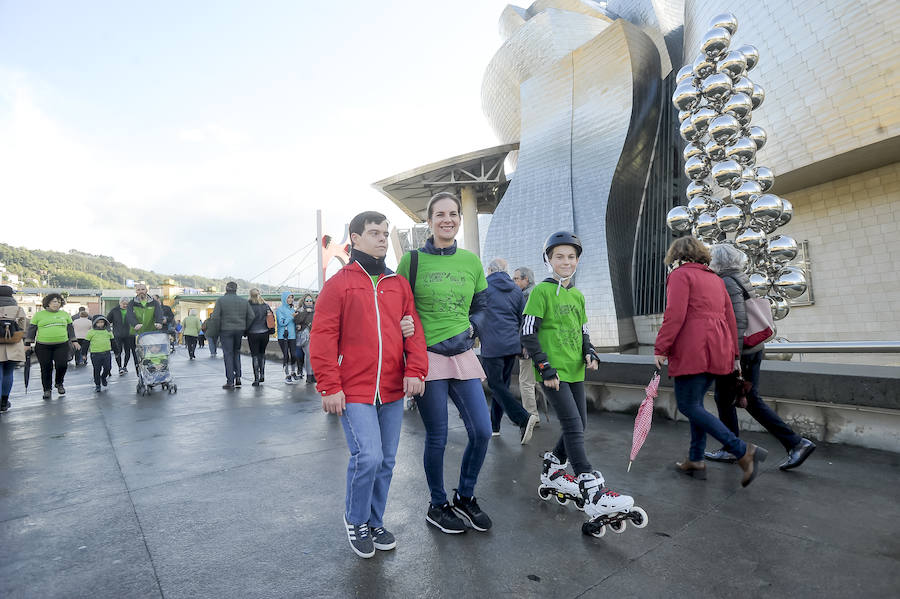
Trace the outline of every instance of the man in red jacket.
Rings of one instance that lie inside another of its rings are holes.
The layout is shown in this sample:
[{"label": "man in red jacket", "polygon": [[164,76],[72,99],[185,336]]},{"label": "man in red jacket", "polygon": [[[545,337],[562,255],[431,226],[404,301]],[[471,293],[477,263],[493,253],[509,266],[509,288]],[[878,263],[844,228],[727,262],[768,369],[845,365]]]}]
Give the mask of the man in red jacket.
[{"label": "man in red jacket", "polygon": [[[384,215],[376,212],[363,212],[352,219],[349,229],[352,247],[349,263],[326,282],[319,296],[311,333],[310,356],[318,390],[323,397],[323,411],[340,415],[350,453],[347,475],[344,520],[351,549],[361,557],[373,557],[376,549],[389,550],[397,546],[394,536],[383,527],[383,516],[398,445],[403,413],[403,397],[423,394],[428,365],[425,341],[410,287],[406,279],[387,269],[384,260],[388,247],[388,223]],[[412,319],[412,334],[404,337],[404,328]]]}]

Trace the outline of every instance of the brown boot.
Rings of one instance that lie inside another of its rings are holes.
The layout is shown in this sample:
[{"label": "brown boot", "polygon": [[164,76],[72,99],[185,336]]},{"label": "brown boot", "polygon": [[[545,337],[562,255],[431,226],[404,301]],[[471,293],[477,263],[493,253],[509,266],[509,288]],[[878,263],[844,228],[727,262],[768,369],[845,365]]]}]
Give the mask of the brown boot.
[{"label": "brown boot", "polygon": [[768,454],[767,449],[748,443],[746,452],[737,462],[743,471],[741,483],[742,487],[748,486],[756,477],[759,471],[759,464],[765,460]]},{"label": "brown boot", "polygon": [[701,461],[694,462],[696,461],[685,460],[684,462],[675,462],[675,468],[676,470],[694,478],[702,480],[706,480],[707,476],[705,462]]}]

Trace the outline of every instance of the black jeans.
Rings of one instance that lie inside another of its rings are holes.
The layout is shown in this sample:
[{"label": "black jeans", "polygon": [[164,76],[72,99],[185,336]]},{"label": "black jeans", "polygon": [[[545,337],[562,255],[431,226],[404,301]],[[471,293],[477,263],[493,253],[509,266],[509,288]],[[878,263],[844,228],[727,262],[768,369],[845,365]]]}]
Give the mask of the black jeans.
[{"label": "black jeans", "polygon": [[229,384],[233,384],[234,380],[241,377],[241,365],[240,358],[241,340],[243,335],[243,331],[222,331],[219,338],[223,352],[225,367],[226,378]]},{"label": "black jeans", "polygon": [[95,386],[99,386],[109,377],[111,368],[111,355],[110,351],[104,351],[102,352],[91,352],[90,356],[93,369],[93,374]]},{"label": "black jeans", "polygon": [[129,356],[134,359],[132,360],[136,370],[139,362],[136,353],[136,336],[129,336],[124,339],[123,351],[125,355],[124,363],[123,367],[127,368]]},{"label": "black jeans", "polygon": [[197,346],[198,342],[198,336],[184,335],[185,342],[189,355],[189,357],[194,358],[195,356],[195,350]]},{"label": "black jeans", "polygon": [[593,467],[588,460],[584,446],[584,433],[586,425],[586,402],[583,382],[566,383],[561,381],[559,391],[542,385],[542,390],[556,412],[562,430],[562,434],[553,450],[554,454],[562,463],[569,459],[576,475],[593,471]]},{"label": "black jeans", "polygon": [[[789,451],[801,441],[801,437],[796,433],[762,400],[758,392],[760,370],[764,352],[761,351],[747,355],[741,357],[741,368],[744,379],[752,383],[752,388],[747,398],[747,412],[770,433]],[[736,437],[740,432],[733,395],[722,390],[732,387],[724,381],[724,377],[716,377],[715,398],[719,418],[722,422]]]},{"label": "black jeans", "polygon": [[205,346],[205,335],[199,335],[197,338],[199,347],[202,348]]},{"label": "black jeans", "polygon": [[34,352],[40,365],[42,386],[45,391],[51,390],[54,365],[56,369],[55,380],[55,385],[62,385],[64,380],[68,365],[69,353],[69,342],[65,342],[56,344],[45,344],[38,341],[34,347]]},{"label": "black jeans", "polygon": [[290,365],[295,368],[296,362],[296,339],[279,339],[279,345],[283,355],[283,366],[286,367]]},{"label": "black jeans", "polygon": [[518,356],[512,355],[499,357],[482,358],[482,362],[487,378],[488,385],[492,395],[491,417],[492,431],[500,431],[500,423],[505,412],[514,423],[521,427],[526,425],[530,415],[521,405],[509,389],[513,367],[517,362]]}]

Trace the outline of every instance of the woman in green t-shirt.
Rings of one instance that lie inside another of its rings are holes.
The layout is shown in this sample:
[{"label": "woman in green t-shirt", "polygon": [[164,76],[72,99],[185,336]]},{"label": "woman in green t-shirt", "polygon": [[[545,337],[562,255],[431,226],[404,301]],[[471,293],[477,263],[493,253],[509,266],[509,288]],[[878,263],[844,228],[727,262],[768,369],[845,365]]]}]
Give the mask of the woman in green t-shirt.
[{"label": "woman in green t-shirt", "polygon": [[76,348],[74,328],[70,315],[60,309],[65,301],[59,293],[50,293],[42,299],[43,310],[37,312],[31,320],[26,340],[34,342],[34,353],[40,365],[43,391],[43,399],[50,399],[54,364],[56,369],[55,384],[59,395],[65,395],[64,380],[67,369],[70,352]]},{"label": "woman in green t-shirt", "polygon": [[[457,248],[455,238],[460,226],[461,202],[454,194],[443,192],[432,197],[427,206],[428,224],[434,234],[416,254],[416,262],[413,268],[412,254],[405,254],[398,265],[398,273],[410,280],[428,348],[429,367],[424,395],[416,404],[426,429],[424,467],[431,500],[425,520],[446,533],[464,533],[467,525],[484,532],[492,526],[491,520],[479,507],[474,496],[474,490],[492,433],[490,417],[481,382],[486,377],[477,357],[472,350],[474,330],[469,319],[470,315],[485,308],[487,283],[480,259],[473,253]],[[444,455],[448,432],[448,395],[458,408],[468,434],[468,443],[463,454],[458,488],[449,503],[443,485]]]}]

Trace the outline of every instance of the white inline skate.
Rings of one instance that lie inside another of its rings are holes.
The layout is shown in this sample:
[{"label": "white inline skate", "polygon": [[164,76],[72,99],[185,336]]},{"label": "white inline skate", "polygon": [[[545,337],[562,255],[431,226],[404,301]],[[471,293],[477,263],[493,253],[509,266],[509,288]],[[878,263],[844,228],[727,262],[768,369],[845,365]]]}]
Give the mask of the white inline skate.
[{"label": "white inline skate", "polygon": [[540,497],[546,501],[552,497],[556,498],[557,503],[564,505],[571,501],[575,503],[578,510],[584,510],[585,502],[578,484],[573,476],[566,472],[567,463],[561,463],[556,455],[549,451],[543,454],[543,464],[538,491]]},{"label": "white inline skate", "polygon": [[643,509],[634,505],[634,501],[631,496],[623,495],[617,493],[604,486],[605,480],[598,471],[578,475],[577,480],[584,502],[584,510],[590,519],[582,525],[582,530],[584,534],[599,538],[604,536],[607,525],[615,533],[622,533],[626,528],[627,521],[631,521],[636,528],[644,528],[648,522],[648,516]]}]

